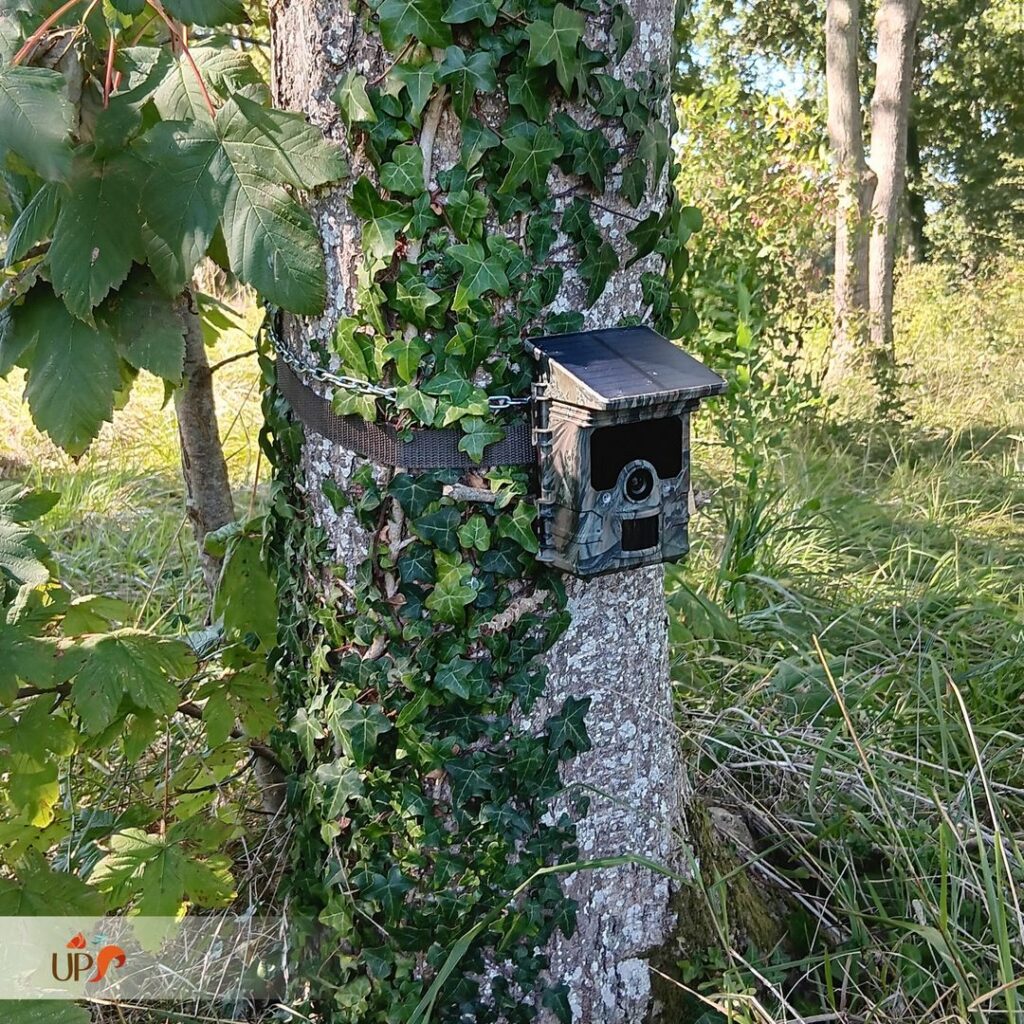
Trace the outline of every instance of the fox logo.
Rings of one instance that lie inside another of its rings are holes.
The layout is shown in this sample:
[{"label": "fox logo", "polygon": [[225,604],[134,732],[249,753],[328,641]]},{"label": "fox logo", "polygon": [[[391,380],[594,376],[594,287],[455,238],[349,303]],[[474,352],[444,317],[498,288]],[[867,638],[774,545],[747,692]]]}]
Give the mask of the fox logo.
[{"label": "fox logo", "polygon": [[72,951],[64,955],[63,973],[60,962],[60,954],[53,954],[51,972],[55,980],[65,982],[73,980],[77,982],[84,975],[94,972],[87,980],[88,984],[98,983],[104,979],[112,966],[119,968],[123,967],[127,960],[127,955],[121,947],[114,945],[106,945],[100,948],[95,957],[87,951],[87,941],[83,933],[77,933],[67,944],[66,948]]}]

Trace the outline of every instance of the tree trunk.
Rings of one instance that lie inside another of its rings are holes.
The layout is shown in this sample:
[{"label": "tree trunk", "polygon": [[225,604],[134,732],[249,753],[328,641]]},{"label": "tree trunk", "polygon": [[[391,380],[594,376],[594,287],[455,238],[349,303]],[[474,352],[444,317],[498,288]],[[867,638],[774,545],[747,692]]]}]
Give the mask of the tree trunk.
[{"label": "tree trunk", "polygon": [[927,217],[922,178],[922,164],[917,130],[913,118],[909,119],[907,141],[906,228],[906,257],[912,263],[922,263],[928,258],[928,250],[926,233]]},{"label": "tree trunk", "polygon": [[[531,716],[538,722],[573,695],[593,698],[586,722],[594,748],[563,767],[563,781],[584,786],[592,802],[577,831],[580,859],[635,853],[676,867],[685,790],[667,663],[667,629],[662,570],[656,567],[588,581],[566,580],[572,626],[545,658],[550,669],[543,696]],[[650,975],[644,955],[663,943],[674,926],[669,881],[646,868],[630,866],[578,873],[565,880],[565,888],[579,903],[578,928],[572,939],[553,943],[550,976],[568,982],[574,1020],[593,1024],[643,1021],[651,1005]],[[363,27],[346,0],[286,0],[272,7],[275,96],[281,106],[305,111],[334,138],[348,140],[331,97],[345,73],[355,70],[371,81],[382,77],[394,60]],[[586,284],[571,265],[551,309],[585,311],[587,327],[611,326],[646,313],[640,274],[662,269],[657,256],[646,257],[627,269],[625,234],[651,210],[663,207],[668,186],[664,174],[634,211],[609,187],[593,217],[620,253],[620,263],[597,302],[586,310]],[[371,538],[357,523],[351,508],[335,509],[323,489],[348,491],[362,460],[307,430],[299,470],[303,502],[316,524],[326,532],[333,559],[351,569],[367,555]],[[314,321],[288,320],[284,329],[295,347],[329,339],[337,319],[355,310],[362,257],[357,220],[342,188],[318,197],[313,209],[322,233],[328,268],[328,313]],[[657,65],[668,76],[674,12],[669,0],[630,0],[638,42],[618,66],[603,69],[628,83]],[[461,132],[444,90],[434,90],[419,134],[428,188],[435,190],[438,174],[459,162]],[[585,41],[601,53],[615,52],[604,19],[593,17]],[[569,112],[585,128],[595,120],[586,103],[557,99],[552,110]],[[563,210],[570,201],[576,180],[554,169],[556,205]],[[497,98],[478,103],[477,117],[498,129],[504,116]],[[514,217],[502,227],[488,220],[487,235],[504,233],[519,243],[522,218]],[[375,173],[364,153],[349,146],[353,176]],[[534,1020],[555,1020],[552,1011],[537,1008]],[[312,574],[323,581],[329,567],[319,565]],[[668,96],[659,115],[668,123]]]},{"label": "tree trunk", "polygon": [[865,161],[859,75],[859,0],[828,0],[826,16],[826,78],[828,109],[828,133],[837,182],[837,194],[834,287],[834,332],[825,383],[828,388],[836,387],[857,363],[867,337],[869,217],[875,180]]},{"label": "tree trunk", "polygon": [[920,7],[919,0],[882,0],[876,16],[877,34],[876,84],[871,106],[871,165],[877,180],[871,211],[871,234],[869,264],[870,340],[874,364],[880,368],[894,364],[892,321],[893,281],[900,206],[905,186],[908,123],[912,88],[916,30]]},{"label": "tree trunk", "polygon": [[178,423],[183,475],[186,488],[186,507],[196,540],[206,585],[211,598],[215,590],[220,569],[220,560],[203,551],[206,535],[234,521],[235,515],[228,473],[219,434],[212,378],[198,315],[191,306],[191,297],[187,292],[178,302],[178,315],[185,328],[185,355],[182,384],[175,392],[175,406]]}]

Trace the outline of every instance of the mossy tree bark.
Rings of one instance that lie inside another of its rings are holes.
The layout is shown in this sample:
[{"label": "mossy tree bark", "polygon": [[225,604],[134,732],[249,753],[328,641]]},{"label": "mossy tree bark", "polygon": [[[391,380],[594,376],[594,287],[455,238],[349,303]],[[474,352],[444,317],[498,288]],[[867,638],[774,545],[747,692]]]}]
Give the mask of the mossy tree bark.
[{"label": "mossy tree bark", "polygon": [[[545,658],[549,671],[543,695],[529,717],[538,723],[572,697],[592,698],[586,721],[592,747],[562,767],[563,782],[590,795],[590,808],[578,824],[579,860],[636,853],[678,869],[686,790],[668,674],[667,629],[662,570],[650,568],[589,581],[566,580],[571,626]],[[549,948],[551,979],[568,983],[572,1019],[597,1024],[644,1021],[653,1001],[646,953],[662,945],[674,927],[670,881],[645,867],[631,866],[576,872],[563,885],[578,904],[578,927],[571,939],[557,938]],[[363,173],[377,182],[377,172],[358,136],[345,126],[333,97],[341,81],[355,72],[371,84],[385,82],[395,60],[366,22],[366,12],[341,0],[284,0],[272,7],[275,97],[282,106],[302,111],[347,148],[354,182]],[[547,122],[565,112],[585,130],[601,122],[622,159],[607,171],[606,189],[591,194],[593,221],[614,252],[618,263],[596,301],[588,301],[588,281],[579,266],[584,255],[567,240],[564,223],[552,251],[565,272],[548,309],[555,312],[581,311],[587,327],[613,326],[628,318],[650,317],[651,283],[643,275],[664,276],[664,260],[653,252],[627,267],[634,245],[625,237],[652,212],[664,209],[669,192],[668,161],[651,159],[650,178],[632,204],[621,196],[623,171],[637,151],[635,135],[622,124],[607,126],[588,99],[556,97]],[[669,0],[632,0],[616,13],[602,5],[600,16],[588,16],[584,43],[598,53],[615,53],[610,27],[613,17],[635,20],[635,42],[621,62],[601,69],[614,79],[660,97],[644,146],[657,139],[667,150],[673,6]],[[364,263],[359,220],[351,207],[351,183],[317,197],[312,207],[322,235],[328,270],[328,311],[317,320],[289,320],[284,329],[291,344],[306,351],[311,343],[328,348],[337,321],[357,311]],[[304,510],[327,535],[332,559],[352,569],[366,557],[374,540],[352,512],[324,494],[350,493],[363,460],[307,431],[299,469]],[[464,136],[452,104],[452,89],[434,86],[414,140],[422,151],[427,189],[439,205],[446,202],[438,177],[460,163]],[[509,111],[503,66],[498,68],[498,88],[474,101],[471,113],[501,138]],[[583,190],[578,175],[552,165],[549,179],[557,218]],[[530,214],[521,212],[502,223],[490,216],[485,231],[522,244]],[[323,588],[319,600],[345,605],[345,594],[327,583],[331,566],[312,567]],[[475,50],[456,28],[456,39],[472,57]],[[529,1019],[556,1020],[551,1006]],[[391,543],[401,546],[404,527],[398,522]]]}]

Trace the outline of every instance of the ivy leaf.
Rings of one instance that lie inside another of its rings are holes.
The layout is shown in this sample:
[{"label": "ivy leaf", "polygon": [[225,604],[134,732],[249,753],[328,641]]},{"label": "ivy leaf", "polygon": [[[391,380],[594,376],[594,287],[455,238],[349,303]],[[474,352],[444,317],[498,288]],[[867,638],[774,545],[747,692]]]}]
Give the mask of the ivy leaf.
[{"label": "ivy leaf", "polygon": [[497,87],[494,54],[484,50],[474,51],[468,58],[462,47],[452,46],[447,49],[445,59],[439,70],[439,80],[447,83],[451,86],[453,108],[460,121],[464,121],[468,116],[477,92],[489,93],[494,92]]},{"label": "ivy leaf", "polygon": [[176,385],[181,383],[185,352],[185,329],[172,304],[148,269],[136,266],[132,271],[126,283],[104,303],[96,316],[114,339],[126,361],[138,369],[144,369]]},{"label": "ivy leaf", "polygon": [[460,522],[460,515],[457,509],[451,506],[446,506],[433,513],[418,517],[412,524],[412,529],[421,540],[445,552],[454,553],[458,548],[457,529]]},{"label": "ivy leaf", "polygon": [[451,30],[442,20],[442,9],[440,0],[384,0],[377,9],[380,26],[381,39],[388,50],[396,53],[403,49],[407,39],[412,35],[427,46],[442,48],[451,44]]},{"label": "ivy leaf", "polygon": [[463,548],[472,548],[480,552],[485,552],[490,548],[491,535],[486,518],[481,515],[473,515],[464,525],[460,527],[458,533],[459,541]]},{"label": "ivy leaf", "polygon": [[317,742],[323,737],[323,729],[319,721],[310,715],[306,708],[299,708],[287,730],[295,736],[300,750],[306,761],[312,762],[315,757]]},{"label": "ivy leaf", "polygon": [[398,565],[400,577],[403,583],[434,583],[436,576],[432,550],[425,544],[414,542],[404,552],[400,558]]},{"label": "ivy leaf", "polygon": [[428,609],[433,612],[439,621],[457,625],[464,621],[466,607],[477,599],[477,591],[468,583],[472,576],[472,566],[463,562],[457,553],[450,553],[440,550],[435,552],[435,563],[438,570],[435,585],[425,602]]},{"label": "ivy leaf", "polygon": [[433,423],[436,415],[437,401],[415,386],[411,385],[397,389],[395,403],[398,408],[410,411],[421,424],[429,425]]},{"label": "ivy leaf", "polygon": [[648,170],[647,165],[643,159],[635,158],[623,170],[619,192],[635,209],[643,199],[646,189],[647,177]]},{"label": "ivy leaf", "polygon": [[548,720],[545,727],[549,738],[550,748],[564,758],[589,750],[591,745],[585,726],[585,717],[591,705],[591,697],[578,698],[568,697],[564,703],[560,712]]},{"label": "ivy leaf", "polygon": [[652,120],[647,123],[637,147],[637,158],[643,160],[653,171],[653,180],[655,184],[659,182],[670,152],[670,141],[667,127],[658,120]]},{"label": "ivy leaf", "polygon": [[461,162],[466,169],[471,169],[476,165],[487,150],[497,147],[500,142],[499,135],[475,118],[468,118],[463,122],[462,131]]},{"label": "ivy leaf", "polygon": [[74,123],[74,110],[67,96],[64,76],[55,70],[6,64],[0,68],[0,161],[5,160],[8,153],[14,153],[43,178],[53,180],[65,178],[71,169],[71,130]]},{"label": "ivy leaf", "polygon": [[448,195],[445,211],[449,223],[458,238],[464,241],[468,239],[473,231],[474,226],[486,217],[488,209],[487,197],[481,191],[461,189]]},{"label": "ivy leaf", "polygon": [[443,21],[449,24],[464,24],[474,21],[479,21],[488,28],[493,26],[496,20],[500,3],[493,0],[453,0],[443,16]]},{"label": "ivy leaf", "polygon": [[5,257],[5,266],[10,267],[23,259],[32,247],[49,237],[55,223],[59,209],[61,194],[59,186],[53,182],[46,182],[35,193],[11,227],[7,240],[7,249]]},{"label": "ivy leaf", "polygon": [[371,873],[362,893],[367,898],[377,901],[388,920],[397,921],[400,917],[405,893],[414,888],[414,883],[403,876],[399,868],[393,866],[386,877],[379,873]]},{"label": "ivy leaf", "polygon": [[628,6],[622,3],[617,3],[613,8],[613,18],[611,28],[611,35],[616,45],[616,62],[621,62],[626,53],[632,45],[635,34],[635,20]]},{"label": "ivy leaf", "polygon": [[93,327],[73,317],[46,285],[37,285],[13,312],[10,331],[15,349],[30,350],[25,394],[34,424],[72,456],[82,455],[103,424],[112,418],[115,392],[121,384],[120,364],[113,336],[104,327]]},{"label": "ivy leaf", "polygon": [[585,28],[585,18],[578,12],[559,2],[555,8],[550,21],[540,20],[532,22],[526,29],[530,44],[528,62],[530,66],[545,66],[554,62],[558,81],[568,95],[579,64],[577,50]]},{"label": "ivy leaf", "polygon": [[512,155],[512,163],[499,189],[500,193],[511,193],[524,183],[528,182],[534,195],[542,194],[551,164],[562,155],[564,148],[560,140],[546,127],[530,126],[528,131],[505,139],[503,145]]},{"label": "ivy leaf", "polygon": [[627,268],[631,266],[652,252],[659,241],[663,236],[667,218],[662,212],[652,211],[639,223],[627,233],[627,239],[636,247],[636,251],[626,265]]},{"label": "ivy leaf", "polygon": [[357,766],[363,767],[369,763],[376,748],[378,737],[382,734],[391,730],[392,725],[377,706],[366,706],[360,705],[349,699],[342,699],[332,707],[329,717],[329,728],[340,741],[345,752]]},{"label": "ivy leaf", "polygon": [[615,164],[619,155],[618,151],[609,144],[602,131],[596,128],[580,132],[579,140],[573,149],[573,173],[589,179],[598,193],[605,192],[605,171]]},{"label": "ivy leaf", "polygon": [[365,176],[356,181],[351,199],[352,211],[362,220],[362,244],[364,251],[372,258],[390,261],[395,248],[397,233],[405,228],[409,221],[411,213],[408,207],[399,202],[382,198]]},{"label": "ivy leaf", "polygon": [[435,74],[438,68],[438,63],[431,61],[419,65],[400,64],[391,70],[391,76],[406,89],[410,103],[410,116],[413,126],[419,126],[420,116],[429,99],[434,87]]},{"label": "ivy leaf", "polygon": [[441,295],[431,289],[423,279],[421,272],[412,264],[406,262],[402,264],[397,281],[394,286],[390,305],[397,314],[408,323],[421,328],[427,325],[433,310],[443,302]]},{"label": "ivy leaf", "polygon": [[349,802],[363,794],[364,788],[360,773],[346,757],[318,767],[315,774],[315,780],[325,793],[321,811],[328,820],[335,820],[343,815]]},{"label": "ivy leaf", "polygon": [[439,500],[443,494],[441,481],[432,475],[407,473],[396,474],[389,487],[389,492],[400,504],[404,512],[414,520],[418,520],[430,505]]},{"label": "ivy leaf", "polygon": [[509,102],[520,106],[531,121],[541,124],[547,121],[550,107],[548,75],[541,70],[527,68],[508,77],[507,81]]},{"label": "ivy leaf", "polygon": [[452,246],[447,250],[463,270],[457,287],[453,308],[458,311],[468,308],[468,300],[479,298],[488,292],[495,292],[503,297],[508,294],[509,283],[500,260],[496,257],[486,255],[482,244],[476,240]]},{"label": "ivy leaf", "polygon": [[178,705],[178,689],[173,680],[186,678],[194,671],[195,662],[187,646],[181,641],[165,639],[136,629],[122,629],[112,633],[87,637],[78,649],[84,662],[72,686],[72,699],[88,733],[95,735],[115,721],[122,698],[126,696],[137,708],[165,715],[172,713]]},{"label": "ivy leaf", "polygon": [[134,260],[142,258],[143,250],[139,226],[140,164],[131,154],[121,153],[106,161],[94,162],[85,158],[76,159],[68,191],[63,197],[48,255],[48,261],[54,290],[77,317],[91,321],[93,308],[115,287],[125,281]]},{"label": "ivy leaf", "polygon": [[585,257],[579,266],[579,275],[588,286],[586,301],[588,306],[592,306],[603,292],[610,276],[619,266],[618,258],[613,247],[606,241],[602,240],[600,244],[588,246]]},{"label": "ivy leaf", "polygon": [[517,504],[512,513],[506,513],[499,517],[496,523],[496,527],[498,535],[515,541],[528,552],[535,554],[539,549],[539,542],[534,531],[535,509],[530,503],[524,501]]},{"label": "ivy leaf", "polygon": [[418,337],[407,338],[403,336],[399,336],[388,343],[383,350],[384,357],[394,362],[399,378],[404,382],[408,383],[416,376],[422,358],[429,350],[428,346]]},{"label": "ivy leaf", "polygon": [[396,192],[412,197],[419,195],[425,189],[423,152],[416,142],[397,146],[393,154],[392,161],[383,165],[380,170],[381,185],[390,192]]},{"label": "ivy leaf", "polygon": [[350,69],[341,80],[333,97],[347,125],[358,123],[375,123],[377,118],[366,90],[367,81],[364,75],[358,74],[354,69]]},{"label": "ivy leaf", "polygon": [[501,440],[506,435],[504,430],[498,423],[479,417],[469,416],[460,420],[464,433],[459,442],[458,449],[469,455],[472,460],[478,463],[482,460],[487,446]]},{"label": "ivy leaf", "polygon": [[178,21],[205,26],[217,26],[225,24],[240,24],[248,21],[242,0],[165,0],[164,5],[168,13]]},{"label": "ivy leaf", "polygon": [[493,788],[493,773],[481,754],[475,754],[467,761],[453,761],[446,764],[445,769],[451,781],[452,801],[455,806],[463,807],[471,800],[491,792]]},{"label": "ivy leaf", "polygon": [[567,985],[563,983],[546,989],[542,997],[542,1005],[553,1012],[559,1024],[572,1024],[573,1015],[568,996],[569,990]]}]

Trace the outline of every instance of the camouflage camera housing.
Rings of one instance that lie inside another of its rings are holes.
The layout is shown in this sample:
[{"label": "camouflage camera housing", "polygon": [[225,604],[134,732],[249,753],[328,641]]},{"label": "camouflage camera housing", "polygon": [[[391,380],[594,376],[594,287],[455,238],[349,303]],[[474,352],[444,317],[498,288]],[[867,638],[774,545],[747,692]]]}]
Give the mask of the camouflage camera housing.
[{"label": "camouflage camera housing", "polygon": [[526,345],[539,364],[534,393],[534,438],[538,453],[541,546],[539,559],[580,576],[592,576],[678,559],[688,551],[690,469],[689,418],[701,398],[725,391],[725,381],[663,337],[646,327],[629,327],[529,339]]}]

